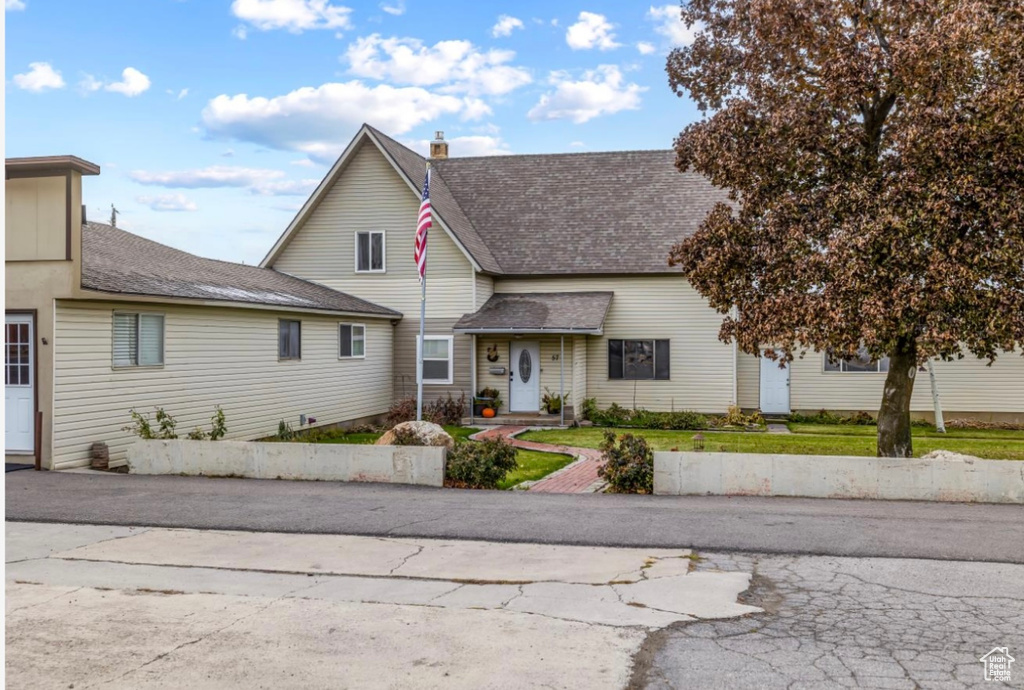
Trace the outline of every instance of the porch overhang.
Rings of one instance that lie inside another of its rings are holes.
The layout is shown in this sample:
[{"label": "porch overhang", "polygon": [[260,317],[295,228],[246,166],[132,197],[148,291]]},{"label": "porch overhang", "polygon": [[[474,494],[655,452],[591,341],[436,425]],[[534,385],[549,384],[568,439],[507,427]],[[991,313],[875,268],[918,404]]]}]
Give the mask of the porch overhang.
[{"label": "porch overhang", "polygon": [[453,327],[454,333],[467,334],[498,334],[515,335],[522,334],[545,335],[601,335],[614,292],[565,292],[560,293],[496,293],[475,313],[464,315]]}]

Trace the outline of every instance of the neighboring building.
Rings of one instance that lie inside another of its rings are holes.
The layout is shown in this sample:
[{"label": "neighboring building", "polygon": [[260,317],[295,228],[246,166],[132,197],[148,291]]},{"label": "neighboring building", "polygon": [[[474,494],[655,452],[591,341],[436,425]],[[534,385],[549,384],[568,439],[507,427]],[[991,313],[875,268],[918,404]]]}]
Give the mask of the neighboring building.
[{"label": "neighboring building", "polygon": [[[652,151],[448,158],[448,145],[440,135],[431,145],[433,220],[428,252],[425,398],[496,388],[502,393],[503,411],[536,412],[547,389],[556,394],[563,385],[571,407],[592,396],[601,407],[613,404],[657,410],[690,409],[719,414],[732,404],[773,414],[823,410],[875,412],[879,406],[887,362],[832,363],[815,351],[782,370],[773,361],[748,355],[717,339],[722,317],[666,262],[671,246],[697,229],[710,209],[728,197],[699,174],[677,172],[672,151]],[[261,264],[368,299],[408,315],[395,329],[394,397],[414,395],[420,289],[413,261],[414,226],[427,160],[372,127],[364,125]],[[990,367],[973,357],[935,365],[946,417],[969,416],[1024,421],[1024,357],[1007,352]],[[914,413],[929,418],[933,407],[926,377],[917,384],[912,405]]]},{"label": "neighboring building", "polygon": [[197,426],[207,427],[217,405],[226,411],[229,438],[251,439],[275,433],[281,420],[298,427],[302,415],[314,416],[320,425],[372,419],[386,412],[391,402],[393,324],[401,318],[401,313],[276,271],[196,257],[106,225],[83,222],[81,176],[99,174],[99,166],[68,156],[7,160],[6,213],[5,444],[8,461],[39,455],[44,468],[61,469],[88,464],[93,441],[108,442],[113,463],[121,462],[132,437],[124,431],[132,408],[151,414],[158,405],[176,418],[181,436]]}]

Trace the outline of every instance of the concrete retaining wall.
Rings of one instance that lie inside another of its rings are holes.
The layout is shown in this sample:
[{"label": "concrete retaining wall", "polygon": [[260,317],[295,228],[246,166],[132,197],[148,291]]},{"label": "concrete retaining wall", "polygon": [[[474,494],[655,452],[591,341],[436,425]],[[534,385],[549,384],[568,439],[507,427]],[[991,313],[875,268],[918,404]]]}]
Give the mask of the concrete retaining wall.
[{"label": "concrete retaining wall", "polygon": [[140,440],[128,448],[128,465],[130,473],[217,476],[233,476],[250,478],[398,483],[441,487],[444,479],[445,449],[438,447],[387,446],[362,445],[215,441],[164,440]]},{"label": "concrete retaining wall", "polygon": [[960,461],[835,456],[745,454],[736,453],[655,452],[654,457],[654,493],[665,495],[738,495],[881,499],[1024,504],[1024,462],[991,460]]}]

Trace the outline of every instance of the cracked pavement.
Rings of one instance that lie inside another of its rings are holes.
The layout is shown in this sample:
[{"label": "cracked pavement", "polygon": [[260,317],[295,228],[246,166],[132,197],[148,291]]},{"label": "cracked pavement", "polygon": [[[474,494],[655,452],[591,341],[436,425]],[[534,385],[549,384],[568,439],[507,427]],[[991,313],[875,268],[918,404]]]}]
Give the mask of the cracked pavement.
[{"label": "cracked pavement", "polygon": [[7,687],[69,687],[551,687],[622,688],[628,681],[632,659],[650,632],[673,624],[746,615],[762,609],[736,601],[750,583],[750,572],[694,572],[690,550],[565,546],[398,538],[7,522]]},{"label": "cracked pavement", "polygon": [[799,690],[839,688],[944,689],[979,687],[1024,687],[1024,667],[1012,669],[1012,683],[986,682],[979,658],[994,647],[1009,647],[1011,655],[1024,650],[1024,565],[894,559],[861,559],[828,557],[731,555],[710,557],[701,567],[754,571],[753,585],[742,600],[765,609],[764,613],[737,619],[678,624],[651,634],[638,657],[630,686],[659,689],[706,688],[753,688]]},{"label": "cracked pavement", "polygon": [[906,559],[693,552],[687,549],[593,547],[426,539],[7,522],[7,686],[13,688],[343,687],[532,688],[767,688],[771,689],[1024,687],[1024,671],[1015,670],[1012,684],[985,683],[978,658],[995,646],[1024,651],[1024,565]]}]

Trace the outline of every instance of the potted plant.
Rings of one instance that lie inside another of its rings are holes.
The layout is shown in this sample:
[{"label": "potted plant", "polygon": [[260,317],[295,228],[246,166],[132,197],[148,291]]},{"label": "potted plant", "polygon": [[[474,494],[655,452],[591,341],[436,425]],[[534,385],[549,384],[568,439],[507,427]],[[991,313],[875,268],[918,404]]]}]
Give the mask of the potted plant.
[{"label": "potted plant", "polygon": [[[494,388],[487,387],[479,391],[473,402],[474,408],[474,415],[478,416],[495,416],[500,408],[502,402],[499,391]],[[492,413],[488,415],[485,411],[490,409]]]},{"label": "potted plant", "polygon": [[543,406],[548,414],[559,414],[561,411],[564,403],[562,395],[554,394],[547,388],[545,386],[545,393],[542,399]]}]

